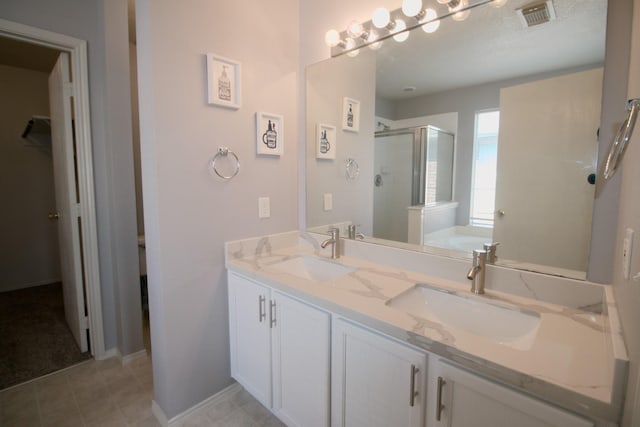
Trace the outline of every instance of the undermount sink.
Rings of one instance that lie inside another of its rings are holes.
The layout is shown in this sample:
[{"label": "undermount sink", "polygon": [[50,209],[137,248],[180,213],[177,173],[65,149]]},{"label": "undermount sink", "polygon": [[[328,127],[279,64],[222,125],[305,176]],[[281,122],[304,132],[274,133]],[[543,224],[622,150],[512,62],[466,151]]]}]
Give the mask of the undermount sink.
[{"label": "undermount sink", "polygon": [[411,289],[390,300],[386,304],[391,307],[428,320],[487,339],[506,346],[521,350],[527,350],[532,346],[540,323],[540,315],[532,311],[525,311],[515,306],[508,306],[498,305],[489,301],[482,301],[480,297],[471,297],[429,286],[425,284],[419,284]]},{"label": "undermount sink", "polygon": [[348,266],[341,264],[315,256],[308,255],[305,255],[272,264],[271,267],[286,273],[291,274],[304,279],[320,281],[329,281],[345,275],[355,270],[355,267]]}]

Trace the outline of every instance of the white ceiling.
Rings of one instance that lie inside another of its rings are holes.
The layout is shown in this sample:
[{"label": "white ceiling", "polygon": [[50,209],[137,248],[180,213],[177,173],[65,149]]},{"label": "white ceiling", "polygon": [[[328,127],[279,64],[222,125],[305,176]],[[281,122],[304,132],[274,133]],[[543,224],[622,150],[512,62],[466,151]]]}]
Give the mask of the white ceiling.
[{"label": "white ceiling", "polygon": [[[553,0],[557,19],[547,23],[525,29],[516,13],[517,9],[533,2],[529,0],[510,0],[505,6],[497,9],[487,5],[473,9],[466,21],[458,22],[445,18],[436,33],[426,34],[419,28],[413,30],[408,40],[403,43],[387,40],[378,52],[377,79],[377,95],[388,99],[402,99],[490,82],[497,81],[549,71],[603,63],[604,58],[607,0]],[[417,89],[412,92],[402,91],[405,86],[413,86]],[[434,5],[439,6],[434,0],[427,0]]]}]

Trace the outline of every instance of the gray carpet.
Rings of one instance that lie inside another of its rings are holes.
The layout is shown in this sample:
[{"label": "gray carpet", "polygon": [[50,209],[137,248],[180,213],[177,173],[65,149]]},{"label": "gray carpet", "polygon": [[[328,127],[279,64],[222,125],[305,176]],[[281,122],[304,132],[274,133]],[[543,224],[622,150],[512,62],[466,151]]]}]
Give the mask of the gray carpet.
[{"label": "gray carpet", "polygon": [[0,293],[0,390],[61,369],[91,358],[90,352],[81,353],[65,321],[62,290],[61,283],[47,285]]}]

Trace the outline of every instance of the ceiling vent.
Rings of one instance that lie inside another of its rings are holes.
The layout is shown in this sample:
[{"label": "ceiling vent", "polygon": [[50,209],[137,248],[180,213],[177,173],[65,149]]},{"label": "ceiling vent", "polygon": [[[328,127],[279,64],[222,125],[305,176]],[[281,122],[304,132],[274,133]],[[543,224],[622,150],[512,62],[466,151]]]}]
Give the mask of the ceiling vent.
[{"label": "ceiling vent", "polygon": [[556,17],[555,11],[551,0],[541,2],[536,2],[525,6],[517,10],[517,13],[524,27],[530,27],[548,22],[555,19]]}]

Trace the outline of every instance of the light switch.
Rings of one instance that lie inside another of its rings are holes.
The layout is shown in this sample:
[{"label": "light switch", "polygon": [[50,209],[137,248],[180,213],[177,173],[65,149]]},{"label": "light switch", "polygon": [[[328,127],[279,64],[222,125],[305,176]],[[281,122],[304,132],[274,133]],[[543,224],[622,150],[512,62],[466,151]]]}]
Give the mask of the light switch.
[{"label": "light switch", "polygon": [[323,207],[324,211],[331,211],[333,207],[332,204],[332,193],[325,193],[324,196],[324,200]]},{"label": "light switch", "polygon": [[269,218],[270,216],[270,201],[269,197],[259,197],[258,202],[258,217],[262,219],[263,218]]}]

